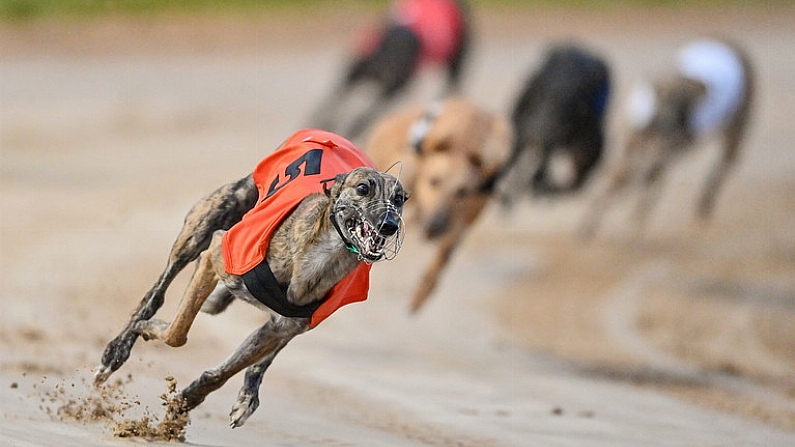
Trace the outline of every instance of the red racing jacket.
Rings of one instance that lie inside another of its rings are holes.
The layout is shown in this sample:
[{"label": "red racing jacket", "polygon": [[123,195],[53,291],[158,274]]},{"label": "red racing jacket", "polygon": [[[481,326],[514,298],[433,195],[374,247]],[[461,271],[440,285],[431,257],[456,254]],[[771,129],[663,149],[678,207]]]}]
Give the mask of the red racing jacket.
[{"label": "red racing jacket", "polygon": [[[392,5],[389,18],[391,26],[401,26],[407,28],[416,35],[420,42],[420,63],[437,64],[446,64],[453,60],[458,52],[462,42],[466,26],[464,12],[456,0],[397,0]],[[362,55],[371,55],[380,44],[387,29],[381,25],[363,30],[359,37],[358,52]]]},{"label": "red racing jacket", "polygon": [[[332,179],[337,175],[348,172],[358,167],[375,167],[368,156],[349,141],[335,134],[320,130],[306,129],[297,132],[289,138],[274,152],[262,160],[253,171],[253,178],[259,192],[258,202],[241,220],[223,235],[222,246],[226,273],[243,276],[265,263],[270,240],[279,226],[308,194],[324,192],[322,181]],[[347,304],[366,300],[368,295],[370,265],[361,261],[355,269],[334,286],[322,302],[311,306],[310,328],[314,327],[341,307]],[[272,308],[263,298],[256,296],[260,301]],[[306,316],[299,313],[291,316]],[[284,315],[278,308],[274,310]]]},{"label": "red racing jacket", "polygon": [[446,63],[453,59],[460,45],[464,26],[463,13],[455,0],[400,0],[393,5],[394,20],[399,24],[408,27],[418,36],[421,42],[421,57],[425,62]]}]

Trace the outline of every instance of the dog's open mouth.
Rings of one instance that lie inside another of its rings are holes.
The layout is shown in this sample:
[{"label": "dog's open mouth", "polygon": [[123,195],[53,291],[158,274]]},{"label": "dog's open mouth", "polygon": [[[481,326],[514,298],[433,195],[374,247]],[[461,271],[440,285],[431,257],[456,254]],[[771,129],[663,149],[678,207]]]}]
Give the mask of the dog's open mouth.
[{"label": "dog's open mouth", "polygon": [[[388,238],[380,234],[377,228],[365,221],[360,219],[350,219],[346,221],[346,225],[351,241],[364,261],[369,262],[375,262],[384,259],[391,259],[392,256],[387,257],[386,247],[388,239],[397,239],[393,235]],[[393,254],[396,254],[396,249]]]},{"label": "dog's open mouth", "polygon": [[404,233],[402,219],[398,228],[393,234],[385,235],[378,226],[367,220],[361,212],[354,212],[353,215],[344,216],[340,216],[339,221],[343,222],[344,229],[347,237],[344,237],[351,246],[350,249],[359,255],[361,260],[368,263],[372,263],[383,260],[390,260],[394,258],[401,247]]}]

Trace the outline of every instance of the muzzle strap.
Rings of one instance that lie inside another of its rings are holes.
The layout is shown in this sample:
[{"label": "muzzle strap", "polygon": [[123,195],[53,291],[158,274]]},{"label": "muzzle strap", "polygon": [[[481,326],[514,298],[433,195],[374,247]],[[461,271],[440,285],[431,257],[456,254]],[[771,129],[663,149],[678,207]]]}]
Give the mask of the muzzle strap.
[{"label": "muzzle strap", "polygon": [[344,244],[346,249],[351,252],[358,255],[359,251],[357,247],[345,236],[341,229],[339,225],[335,214],[332,209],[330,219],[335,229],[338,233]]}]

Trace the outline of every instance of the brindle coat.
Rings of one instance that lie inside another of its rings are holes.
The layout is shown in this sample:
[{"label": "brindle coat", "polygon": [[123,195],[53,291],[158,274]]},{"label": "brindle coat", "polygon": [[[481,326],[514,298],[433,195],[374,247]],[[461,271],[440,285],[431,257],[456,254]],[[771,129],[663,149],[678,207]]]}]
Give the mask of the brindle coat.
[{"label": "brindle coat", "polygon": [[[249,302],[269,312],[271,319],[251,334],[229,358],[217,367],[206,372],[180,392],[184,411],[189,411],[199,405],[209,393],[221,387],[231,377],[247,367],[244,384],[230,415],[232,428],[241,426],[259,405],[258,392],[263,375],[275,356],[293,337],[309,330],[309,319],[280,316],[263,305],[248,291],[242,277],[226,273],[221,245],[222,236],[256,201],[257,189],[250,175],[216,191],[195,205],[186,218],[184,226],[172,249],[166,270],[141,303],[131,319],[118,336],[107,346],[95,378],[95,383],[102,383],[129,358],[131,347],[140,334],[145,340],[158,339],[173,347],[185,345],[193,321],[206,302],[205,310],[215,313],[222,311],[233,297]],[[278,282],[288,284],[287,299],[297,306],[322,300],[332,287],[356,267],[359,257],[347,249],[342,237],[351,238],[350,230],[342,224],[340,235],[331,223],[332,206],[342,203],[346,213],[362,212],[369,222],[375,222],[382,235],[389,236],[398,231],[402,204],[407,195],[397,178],[368,168],[357,168],[349,173],[338,176],[328,195],[317,193],[307,196],[280,226],[272,238],[266,258]],[[162,304],[165,291],[174,276],[201,253],[197,268],[186,290],[173,321],[169,323],[152,317]],[[370,186],[364,195],[361,187],[364,183]]]}]

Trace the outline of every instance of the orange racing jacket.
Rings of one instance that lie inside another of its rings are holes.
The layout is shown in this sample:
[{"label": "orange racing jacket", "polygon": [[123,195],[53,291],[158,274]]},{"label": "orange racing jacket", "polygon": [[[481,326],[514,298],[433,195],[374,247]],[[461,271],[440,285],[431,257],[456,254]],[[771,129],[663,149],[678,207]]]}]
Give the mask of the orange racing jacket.
[{"label": "orange racing jacket", "polygon": [[[250,281],[254,281],[249,289],[256,298],[275,311],[285,316],[310,317],[310,328],[314,327],[341,307],[347,304],[366,300],[368,294],[370,265],[361,261],[355,269],[334,286],[322,301],[304,306],[296,306],[286,300],[285,289],[282,285],[281,296],[274,292],[275,279],[267,265],[266,256],[270,240],[279,226],[305,197],[313,193],[323,193],[323,182],[359,167],[375,167],[368,156],[349,141],[335,134],[320,130],[306,129],[297,132],[285,141],[280,148],[262,160],[253,171],[253,178],[259,192],[258,202],[241,220],[223,235],[222,246],[226,273],[242,276],[248,286]],[[270,280],[273,284],[260,287],[255,283]]]}]

